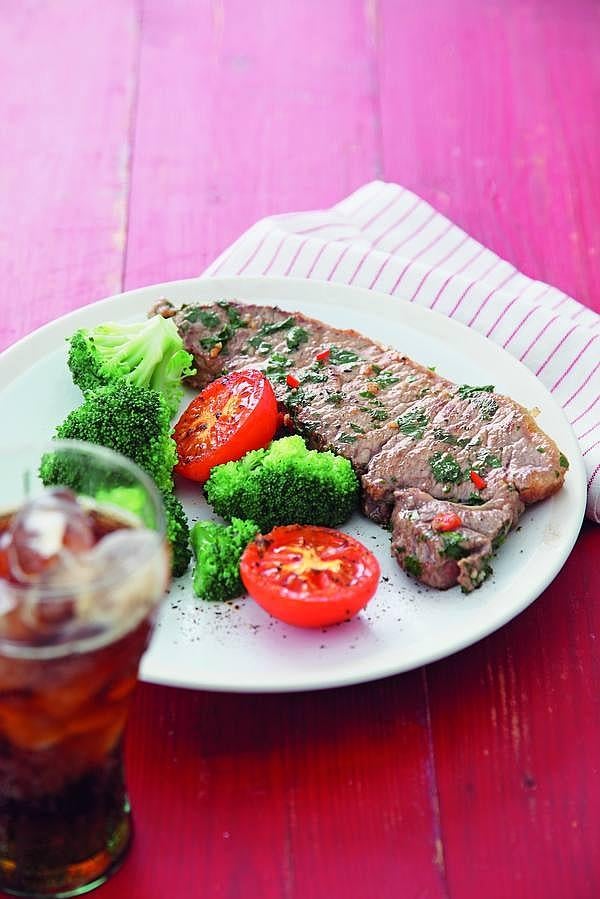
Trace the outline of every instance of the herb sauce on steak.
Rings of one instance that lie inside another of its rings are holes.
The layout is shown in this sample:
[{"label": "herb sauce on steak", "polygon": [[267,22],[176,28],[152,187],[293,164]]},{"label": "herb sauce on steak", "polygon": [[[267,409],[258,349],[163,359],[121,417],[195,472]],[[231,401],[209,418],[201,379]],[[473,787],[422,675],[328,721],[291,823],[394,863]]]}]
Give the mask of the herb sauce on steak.
[{"label": "herb sauce on steak", "polygon": [[[194,356],[197,372],[187,383],[200,389],[226,372],[256,367],[267,374],[281,405],[311,447],[330,450],[348,459],[361,477],[364,514],[382,525],[391,525],[393,554],[405,571],[433,587],[446,588],[458,583],[467,592],[479,586],[490,572],[489,558],[520,516],[525,505],[548,497],[561,488],[568,463],[553,441],[538,427],[530,413],[512,399],[494,392],[493,385],[457,385],[398,352],[351,330],[338,329],[300,313],[290,313],[278,308],[222,301],[207,305],[185,305],[178,309],[161,300],[150,313],[173,317],[186,348]],[[430,525],[435,515],[450,508],[459,514],[463,525],[449,534],[438,534]]]}]

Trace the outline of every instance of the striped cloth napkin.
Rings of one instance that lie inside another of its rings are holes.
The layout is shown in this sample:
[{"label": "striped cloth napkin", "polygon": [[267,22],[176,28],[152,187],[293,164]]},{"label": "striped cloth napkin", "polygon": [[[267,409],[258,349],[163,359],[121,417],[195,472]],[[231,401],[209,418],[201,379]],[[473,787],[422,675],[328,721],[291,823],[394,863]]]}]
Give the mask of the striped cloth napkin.
[{"label": "striped cloth napkin", "polygon": [[312,278],[376,289],[398,297],[399,301],[418,303],[461,321],[490,338],[528,366],[558,399],[580,442],[588,478],[587,516],[600,523],[600,417],[599,412],[600,316],[553,287],[527,277],[461,230],[419,197],[396,184],[373,181],[328,210],[279,215],[263,219],[243,235],[208,268],[206,275],[290,276]]}]

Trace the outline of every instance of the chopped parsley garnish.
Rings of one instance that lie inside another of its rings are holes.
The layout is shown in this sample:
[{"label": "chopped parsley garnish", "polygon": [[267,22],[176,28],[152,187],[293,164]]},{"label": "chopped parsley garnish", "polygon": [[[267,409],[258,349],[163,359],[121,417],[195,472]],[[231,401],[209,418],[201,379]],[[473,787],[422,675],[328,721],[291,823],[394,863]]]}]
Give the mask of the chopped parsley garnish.
[{"label": "chopped parsley garnish", "polygon": [[356,442],[358,438],[354,435],[346,433],[342,433],[339,438],[339,442],[344,443],[352,443]]},{"label": "chopped parsley garnish", "polygon": [[399,429],[404,435],[413,437],[416,440],[421,439],[427,426],[429,419],[423,410],[412,411],[405,413],[398,421]]},{"label": "chopped parsley garnish", "polygon": [[492,541],[492,549],[495,553],[500,547],[505,542],[507,535],[506,533],[499,533]]},{"label": "chopped parsley garnish", "polygon": [[570,469],[569,468],[569,462],[565,455],[561,452],[559,458],[559,462],[560,466],[566,470]]},{"label": "chopped parsley garnish", "polygon": [[[220,344],[219,349],[225,348],[231,337],[241,328],[247,326],[247,322],[241,318],[237,310],[224,301],[220,301],[216,304],[225,311],[229,322],[222,324],[220,320],[216,322],[223,325],[215,336],[203,338],[198,342],[202,349],[209,352]],[[204,310],[197,310],[199,318],[202,322],[202,314],[213,316],[215,313],[208,313]]]},{"label": "chopped parsley garnish", "polygon": [[471,438],[467,437],[460,438],[440,428],[435,428],[433,432],[433,436],[435,439],[445,443],[463,448],[467,446],[471,442]]},{"label": "chopped parsley garnish", "polygon": [[208,328],[213,329],[219,326],[221,323],[219,316],[214,312],[193,306],[184,316],[185,320],[191,323],[195,323],[200,321],[202,325]]},{"label": "chopped parsley garnish", "polygon": [[463,385],[458,388],[457,394],[462,399],[476,399],[481,412],[481,416],[483,420],[491,420],[498,409],[498,403],[491,397],[478,396],[478,394],[487,393],[492,393],[495,389],[494,385],[473,386],[467,385]]},{"label": "chopped parsley garnish", "polygon": [[458,531],[451,531],[440,535],[442,540],[443,548],[440,550],[440,554],[446,557],[458,560],[469,554],[469,550],[464,545],[464,536]]},{"label": "chopped parsley garnish", "polygon": [[498,409],[498,403],[491,397],[481,398],[478,404],[480,409],[482,420],[491,420]]},{"label": "chopped parsley garnish", "polygon": [[389,416],[387,411],[382,409],[375,409],[370,411],[370,415],[371,421],[375,422],[380,421],[387,421]]},{"label": "chopped parsley garnish", "polygon": [[419,577],[422,573],[422,564],[417,557],[411,555],[407,555],[404,559],[404,567],[407,573],[415,577]]},{"label": "chopped parsley garnish", "polygon": [[459,464],[453,456],[447,452],[436,452],[428,461],[433,475],[437,483],[448,484],[460,484],[463,480],[463,473]]},{"label": "chopped parsley garnish", "polygon": [[329,361],[331,364],[342,365],[358,362],[360,358],[357,353],[348,349],[335,346],[330,347]]},{"label": "chopped parsley garnish", "polygon": [[297,409],[296,408],[308,405],[313,399],[312,395],[306,391],[301,387],[296,388],[288,388],[288,392],[286,396],[286,403],[289,408]]},{"label": "chopped parsley garnish", "polygon": [[266,341],[262,341],[256,348],[257,354],[261,355],[265,355],[270,352],[271,352],[272,348],[272,344]]},{"label": "chopped parsley garnish", "polygon": [[290,350],[294,350],[300,347],[300,345],[307,342],[309,338],[309,333],[303,328],[299,326],[292,326],[287,334],[286,341],[287,345]]},{"label": "chopped parsley garnish", "polygon": [[364,390],[359,392],[360,397],[370,401],[372,404],[379,405],[383,405],[382,401],[378,399],[375,393],[369,390]]},{"label": "chopped parsley garnish", "polygon": [[278,322],[268,323],[261,326],[254,336],[248,340],[248,344],[252,347],[255,348],[260,345],[264,338],[285,329],[291,328],[295,321],[294,316],[290,316]]},{"label": "chopped parsley garnish", "polygon": [[480,474],[481,469],[497,468],[502,467],[502,462],[499,457],[491,453],[482,453],[473,464],[469,466],[469,471],[473,470]]},{"label": "chopped parsley garnish", "polygon": [[292,360],[281,354],[273,354],[268,360],[265,372],[268,377],[280,383],[286,380],[287,371],[292,365]]},{"label": "chopped parsley garnish", "polygon": [[233,330],[232,333],[243,327],[247,327],[248,322],[240,317],[238,310],[225,301],[218,301],[217,305],[225,311],[229,322]]},{"label": "chopped parsley garnish", "polygon": [[464,384],[459,387],[457,392],[461,399],[467,399],[472,397],[479,393],[483,392],[492,393],[495,389],[494,385],[472,386]]},{"label": "chopped parsley garnish", "polygon": [[465,505],[472,506],[476,506],[483,505],[484,501],[479,494],[472,492],[469,496],[464,502]]},{"label": "chopped parsley garnish", "polygon": [[322,383],[328,380],[328,376],[327,372],[323,370],[323,366],[316,362],[311,365],[302,379],[302,383]]},{"label": "chopped parsley garnish", "polygon": [[331,404],[337,406],[341,405],[343,398],[343,394],[340,392],[334,392],[327,397],[326,402]]},{"label": "chopped parsley garnish", "polygon": [[542,446],[537,446],[536,449],[538,453],[543,454],[545,453],[545,448]]},{"label": "chopped parsley garnish", "polygon": [[355,432],[357,433],[364,434],[366,433],[364,429],[361,427],[352,422],[349,423],[349,428]]},{"label": "chopped parsley garnish", "polygon": [[211,337],[201,338],[199,342],[201,348],[206,351],[209,352],[214,348],[219,345],[223,346],[224,342],[220,339],[220,335],[215,337]]},{"label": "chopped parsley garnish", "polygon": [[381,389],[386,389],[398,383],[401,379],[397,377],[386,371],[382,371],[374,380],[373,378],[375,384]]}]

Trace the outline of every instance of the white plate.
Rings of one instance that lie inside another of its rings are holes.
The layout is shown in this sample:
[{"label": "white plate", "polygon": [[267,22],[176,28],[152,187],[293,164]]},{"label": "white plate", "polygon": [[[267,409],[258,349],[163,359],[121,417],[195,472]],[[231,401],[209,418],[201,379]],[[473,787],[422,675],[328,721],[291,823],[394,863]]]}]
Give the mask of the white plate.
[{"label": "white plate", "polygon": [[[50,436],[69,410],[80,403],[80,392],[72,385],[66,363],[65,338],[77,328],[111,320],[144,316],[155,299],[165,296],[175,303],[236,298],[302,311],[336,326],[351,327],[393,346],[459,383],[490,383],[525,406],[540,408],[539,425],[554,438],[572,464],[561,493],[524,513],[521,529],[510,536],[494,563],[494,576],[477,591],[466,597],[456,588],[442,593],[422,587],[409,579],[389,556],[389,534],[357,514],[346,529],[378,553],[383,575],[379,590],[367,609],[351,622],[321,631],[302,631],[274,621],[248,598],[226,605],[207,604],[194,598],[189,576],[176,580],[164,605],[152,643],[142,662],[141,677],[148,682],[215,690],[272,692],[317,689],[362,682],[405,671],[448,655],[484,637],[514,617],[540,595],[562,567],[579,533],[585,506],[585,474],[577,442],[558,404],[529,370],[478,333],[427,309],[363,289],[292,279],[225,278],[173,282],[132,291],[77,310],[31,334],[0,356],[0,419],[11,435],[35,439]],[[210,514],[195,485],[179,489],[191,519]]]}]

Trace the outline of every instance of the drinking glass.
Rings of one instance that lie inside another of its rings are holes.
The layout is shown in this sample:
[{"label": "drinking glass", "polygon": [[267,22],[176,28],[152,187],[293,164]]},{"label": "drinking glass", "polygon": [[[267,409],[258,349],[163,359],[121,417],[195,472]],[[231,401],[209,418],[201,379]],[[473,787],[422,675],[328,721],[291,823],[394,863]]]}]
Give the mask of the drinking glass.
[{"label": "drinking glass", "polygon": [[[120,864],[130,840],[131,820],[123,766],[123,733],[140,660],[149,640],[156,608],[168,585],[170,565],[161,497],[151,480],[132,462],[106,449],[75,441],[53,441],[45,445],[0,449],[0,889],[19,896],[68,897],[82,894],[103,883]],[[66,487],[47,492],[40,478],[40,460],[45,477]]]}]

